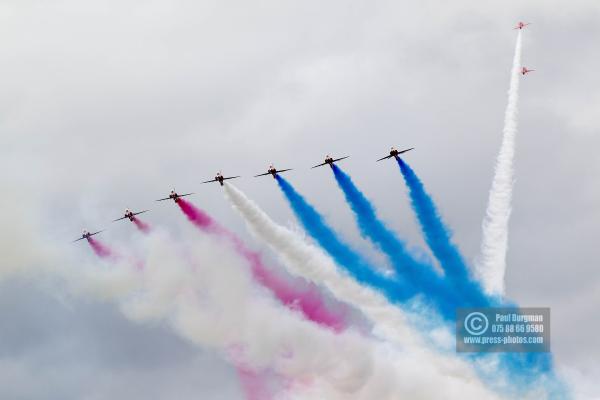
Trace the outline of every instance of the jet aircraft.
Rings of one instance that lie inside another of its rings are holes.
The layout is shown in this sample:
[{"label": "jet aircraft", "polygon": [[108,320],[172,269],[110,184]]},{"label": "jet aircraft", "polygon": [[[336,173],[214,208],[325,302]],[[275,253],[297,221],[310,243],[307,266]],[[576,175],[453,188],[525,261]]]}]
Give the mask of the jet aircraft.
[{"label": "jet aircraft", "polygon": [[349,157],[350,156],[346,156],[339,158],[335,159],[329,155],[327,155],[323,163],[316,165],[312,167],[313,169],[319,167],[323,166],[328,164],[331,168],[335,162],[340,161]]},{"label": "jet aircraft", "polygon": [[238,178],[241,176],[224,177],[221,172],[218,172],[215,177],[214,179],[202,182],[203,184],[205,183],[218,182],[222,187],[224,184],[224,180],[228,180]]},{"label": "jet aircraft", "polygon": [[85,239],[89,240],[90,237],[98,234],[102,232],[102,231],[103,230],[92,233],[90,232],[88,232],[85,228],[82,233],[81,237],[73,241],[74,242]]},{"label": "jet aircraft", "polygon": [[178,203],[180,198],[194,194],[195,193],[189,193],[180,195],[176,193],[177,192],[173,189],[172,189],[168,197],[156,200],[157,201],[163,201],[172,199],[176,203]]},{"label": "jet aircraft", "polygon": [[400,154],[413,150],[415,148],[411,148],[399,151],[394,147],[391,147],[391,149],[388,155],[377,160],[378,161],[380,161],[394,157],[394,158],[398,159]]},{"label": "jet aircraft", "polygon": [[275,178],[277,174],[292,170],[293,169],[286,169],[278,170],[272,165],[270,165],[266,173],[258,174],[260,175],[255,175],[255,177],[259,177],[268,175],[272,175],[274,179]]},{"label": "jet aircraft", "polygon": [[138,212],[133,212],[128,209],[126,209],[123,217],[117,219],[112,222],[116,222],[121,220],[128,219],[131,221],[133,221],[135,216],[146,212],[150,210],[145,210]]}]

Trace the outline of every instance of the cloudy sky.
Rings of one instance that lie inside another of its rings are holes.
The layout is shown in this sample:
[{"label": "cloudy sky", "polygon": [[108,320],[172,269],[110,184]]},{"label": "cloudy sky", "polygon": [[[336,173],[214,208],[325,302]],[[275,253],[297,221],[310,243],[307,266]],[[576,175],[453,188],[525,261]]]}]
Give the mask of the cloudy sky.
[{"label": "cloudy sky", "polygon": [[[600,163],[598,159],[600,108],[600,4],[595,0],[555,1],[295,1],[79,1],[0,0],[0,182],[6,195],[0,203],[1,272],[15,271],[19,265],[42,263],[21,224],[25,221],[52,244],[72,241],[83,227],[103,229],[126,208],[153,208],[146,218],[175,232],[186,224],[171,206],[152,202],[172,189],[198,192],[194,200],[230,228],[246,235],[240,219],[223,200],[219,187],[198,185],[219,170],[244,177],[237,184],[282,224],[292,223],[294,218],[271,179],[250,179],[272,163],[281,168],[296,168],[287,176],[351,242],[368,253],[373,250],[361,239],[328,170],[309,170],[327,154],[352,156],[342,164],[396,231],[416,246],[423,243],[408,203],[404,185],[394,165],[373,163],[392,146],[417,148],[406,158],[432,192],[466,257],[472,261],[478,253],[483,217],[501,134],[515,36],[514,25],[520,20],[534,22],[524,33],[523,64],[536,70],[522,81],[516,163],[516,177],[507,272],[507,294],[522,305],[552,307],[552,347],[560,370],[574,384],[579,398],[600,398],[600,344],[597,339],[600,280],[598,241],[600,234]],[[0,398],[26,399],[181,398],[240,399],[241,393],[234,371],[213,352],[192,346],[163,325],[138,325],[128,321],[114,306],[84,298],[64,297],[33,277],[0,274]],[[127,245],[135,234],[128,224],[114,225],[104,235],[105,241]],[[89,249],[85,245],[60,248],[72,258],[89,257]]]}]

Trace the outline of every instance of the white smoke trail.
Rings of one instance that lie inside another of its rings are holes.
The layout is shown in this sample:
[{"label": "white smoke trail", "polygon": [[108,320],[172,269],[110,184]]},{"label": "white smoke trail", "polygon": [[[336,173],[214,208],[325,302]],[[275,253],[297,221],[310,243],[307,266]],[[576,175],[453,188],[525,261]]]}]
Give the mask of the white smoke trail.
[{"label": "white smoke trail", "polygon": [[504,282],[506,266],[506,258],[508,246],[508,227],[511,211],[511,206],[514,177],[514,170],[515,138],[517,131],[518,97],[521,62],[522,38],[522,31],[519,30],[516,42],[515,50],[511,73],[510,86],[508,93],[508,102],[505,114],[502,143],[497,157],[494,175],[489,195],[486,213],[482,226],[483,231],[480,256],[477,261],[477,273],[488,293],[494,295],[504,295]]},{"label": "white smoke trail", "polygon": [[319,248],[308,243],[296,233],[276,223],[253,202],[249,199],[239,190],[231,184],[225,184],[225,192],[228,199],[244,219],[253,234],[268,244],[282,260],[291,275],[302,277],[314,283],[327,287],[334,296],[342,301],[347,302],[364,312],[366,316],[374,322],[385,321],[390,324],[377,324],[375,329],[389,332],[384,339],[397,339],[400,343],[405,344],[407,339],[412,337],[408,329],[404,314],[394,307],[390,306],[384,296],[366,287],[362,286],[345,274],[340,272],[332,259]]},{"label": "white smoke trail", "polygon": [[[328,399],[389,399],[407,396],[414,398],[436,398],[443,395],[449,398],[464,398],[465,393],[480,398],[493,398],[473,375],[467,383],[451,374],[441,373],[436,366],[421,362],[420,352],[413,349],[396,350],[367,338],[351,330],[338,335],[300,317],[300,313],[292,313],[269,296],[259,295],[262,288],[257,287],[242,263],[226,250],[218,250],[213,243],[195,239],[191,257],[202,263],[192,272],[184,259],[177,262],[178,256],[164,245],[164,239],[157,239],[149,245],[150,257],[144,273],[144,295],[124,304],[126,315],[144,320],[149,316],[169,319],[179,334],[202,347],[207,347],[229,352],[233,346],[242,346],[244,360],[255,369],[270,368],[292,382],[311,382],[308,391],[324,393]],[[416,374],[413,367],[417,362],[425,372],[406,380],[397,378]],[[438,380],[439,386],[430,384],[432,376]],[[302,395],[305,388],[301,387],[292,391]]]},{"label": "white smoke trail", "polygon": [[[83,263],[75,257],[72,246],[62,246],[42,236],[36,224],[19,231],[14,240],[32,245],[30,253],[10,252],[3,262],[4,266],[19,265],[24,267],[2,271],[21,275],[25,274],[39,279],[48,278],[62,289],[56,292],[70,293],[64,301],[78,301],[68,296],[87,296],[116,304],[129,319],[142,323],[169,322],[175,332],[200,347],[214,349],[227,358],[232,352],[239,351],[245,363],[256,370],[267,369],[290,381],[291,388],[283,394],[284,398],[311,398],[346,399],[440,398],[495,398],[473,377],[474,384],[468,384],[451,373],[442,374],[430,364],[421,362],[418,351],[391,349],[352,330],[338,334],[303,319],[299,313],[291,312],[272,298],[267,291],[255,284],[244,263],[226,245],[190,231],[192,241],[179,245],[158,230],[148,237],[141,239],[147,255],[143,270],[122,260],[117,264],[96,260]],[[432,376],[436,381],[437,385],[431,385]],[[422,373],[416,374],[415,364]]]},{"label": "white smoke trail", "polygon": [[405,316],[398,308],[390,305],[382,295],[371,289],[360,285],[345,274],[341,273],[331,258],[318,248],[310,244],[289,229],[277,224],[252,201],[236,188],[226,184],[225,189],[226,197],[244,218],[251,232],[270,246],[282,260],[291,275],[299,276],[328,288],[336,298],[351,304],[364,313],[374,324],[374,335],[391,343],[396,352],[400,347],[403,353],[408,353],[415,358],[416,366],[428,365],[431,370],[428,374],[431,382],[435,382],[451,375],[458,386],[481,387],[471,368],[460,360],[435,353],[428,350],[417,334],[408,326]]}]

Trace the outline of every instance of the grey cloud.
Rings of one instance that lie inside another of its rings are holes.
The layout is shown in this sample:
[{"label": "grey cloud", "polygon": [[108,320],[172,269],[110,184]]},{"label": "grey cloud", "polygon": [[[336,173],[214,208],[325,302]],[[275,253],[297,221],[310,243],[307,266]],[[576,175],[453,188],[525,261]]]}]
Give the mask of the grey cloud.
[{"label": "grey cloud", "polygon": [[[48,2],[4,1],[0,6],[0,86],[0,179],[7,190],[34,197],[33,204],[43,216],[42,230],[46,236],[68,240],[84,226],[104,226],[125,207],[152,207],[147,220],[179,231],[185,221],[169,206],[156,206],[153,200],[173,187],[200,192],[195,200],[227,225],[243,233],[239,218],[224,204],[218,187],[198,185],[218,170],[245,176],[238,184],[279,222],[294,221],[272,181],[248,178],[271,162],[296,169],[289,177],[349,239],[364,251],[373,251],[358,234],[328,171],[308,171],[308,167],[328,152],[352,155],[343,165],[395,229],[415,245],[423,245],[396,166],[372,162],[391,145],[417,147],[408,160],[432,192],[466,256],[471,260],[477,254],[486,199],[500,138],[514,37],[511,27],[520,19],[533,22],[524,35],[524,61],[537,70],[523,81],[517,142],[517,178],[511,227],[507,289],[512,298],[524,304],[553,307],[553,346],[559,365],[576,370],[579,378],[593,382],[599,374],[600,347],[592,334],[600,325],[590,314],[597,307],[599,214],[598,112],[600,9],[596,1],[413,2],[213,2],[169,1]],[[80,345],[71,357],[73,371],[101,368],[140,359],[164,369],[173,364],[182,369],[181,379],[211,371],[161,328],[133,327],[122,321],[105,335],[110,338],[110,350]],[[66,345],[39,323],[65,324],[66,312],[58,303],[41,312],[48,299],[39,293],[18,307],[3,306],[2,315],[15,319],[15,327],[4,332],[0,352],[23,368],[53,360],[52,343]],[[108,307],[84,303],[78,329],[64,333],[74,341],[90,341],[117,318]],[[134,233],[127,225],[113,225],[105,237],[109,241],[130,244]],[[145,371],[142,363],[126,366],[134,381],[161,379],[157,371]],[[5,304],[14,304],[33,288],[2,293]],[[167,346],[181,350],[144,352],[142,346]],[[219,389],[225,393],[233,379],[222,364],[220,370],[227,381]],[[67,378],[52,370],[65,389],[72,389]],[[29,384],[16,378],[12,383],[17,393]],[[49,333],[40,337],[24,332],[26,327]],[[600,397],[596,384],[584,396]],[[119,390],[103,380],[104,390]],[[179,378],[165,372],[165,382]],[[141,335],[133,346],[134,331]]]}]

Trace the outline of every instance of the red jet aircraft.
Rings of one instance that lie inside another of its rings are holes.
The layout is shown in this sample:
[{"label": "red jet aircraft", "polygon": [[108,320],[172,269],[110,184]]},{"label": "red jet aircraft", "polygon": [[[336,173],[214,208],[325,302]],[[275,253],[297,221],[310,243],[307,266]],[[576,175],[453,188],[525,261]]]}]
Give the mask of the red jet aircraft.
[{"label": "red jet aircraft", "polygon": [[80,240],[87,239],[89,240],[90,237],[100,233],[103,230],[92,233],[84,229],[81,237],[73,241],[74,242],[76,242]]},{"label": "red jet aircraft", "polygon": [[339,158],[335,159],[329,155],[327,155],[323,163],[316,165],[312,167],[313,169],[322,166],[329,164],[328,165],[333,168],[333,164],[338,161],[340,161],[349,157],[350,156],[346,156]]},{"label": "red jet aircraft", "polygon": [[224,177],[221,172],[218,172],[215,177],[214,179],[202,182],[203,184],[205,183],[218,182],[222,187],[224,184],[224,180],[239,178],[241,176]]},{"label": "red jet aircraft", "polygon": [[525,68],[527,67],[522,67],[521,73],[523,74],[521,75],[526,75],[526,74],[534,71],[536,70],[532,70]]},{"label": "red jet aircraft", "polygon": [[172,189],[168,197],[156,200],[157,201],[162,201],[171,199],[174,200],[175,203],[178,203],[180,197],[188,196],[193,194],[195,193],[189,193],[180,195],[176,193],[174,189]]},{"label": "red jet aircraft", "polygon": [[260,175],[255,175],[255,177],[265,176],[268,175],[272,175],[274,179],[275,178],[277,174],[292,170],[293,169],[286,169],[278,170],[272,165],[270,165],[266,173],[258,174]]},{"label": "red jet aircraft", "polygon": [[138,212],[133,212],[128,209],[126,209],[123,217],[117,219],[112,222],[116,222],[121,220],[128,219],[131,221],[133,221],[135,216],[139,214],[146,212],[150,210],[145,210]]},{"label": "red jet aircraft", "polygon": [[517,29],[521,30],[526,27],[526,26],[530,24],[530,23],[519,22],[515,28],[513,29]]},{"label": "red jet aircraft", "polygon": [[399,151],[395,147],[391,147],[391,149],[388,155],[377,160],[378,161],[380,161],[394,157],[394,158],[398,159],[400,154],[413,150],[415,148],[411,148]]}]

